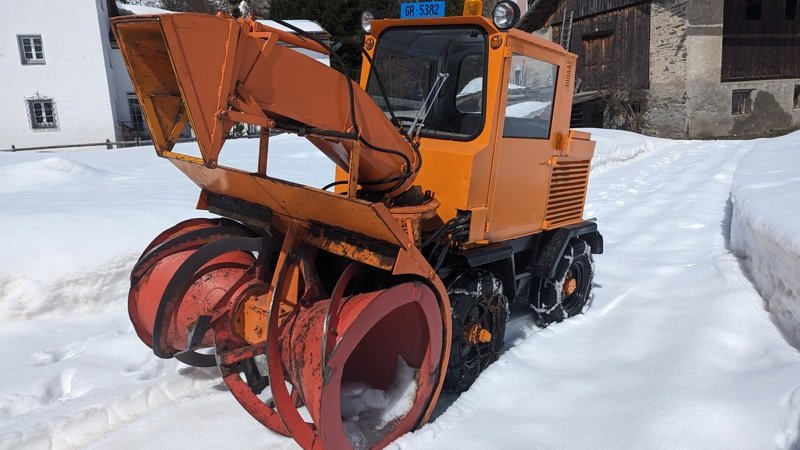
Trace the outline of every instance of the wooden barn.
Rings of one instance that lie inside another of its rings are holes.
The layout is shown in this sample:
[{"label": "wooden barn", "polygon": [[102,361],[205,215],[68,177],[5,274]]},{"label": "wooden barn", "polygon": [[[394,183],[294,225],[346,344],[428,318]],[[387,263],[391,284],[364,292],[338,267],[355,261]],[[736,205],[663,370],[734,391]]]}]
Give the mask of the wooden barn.
[{"label": "wooden barn", "polygon": [[573,116],[574,126],[604,126],[626,128],[661,136],[682,137],[755,136],[778,133],[800,128],[800,7],[797,0],[726,0],[712,2],[701,0],[535,0],[519,28],[544,34],[579,55],[576,103]]}]

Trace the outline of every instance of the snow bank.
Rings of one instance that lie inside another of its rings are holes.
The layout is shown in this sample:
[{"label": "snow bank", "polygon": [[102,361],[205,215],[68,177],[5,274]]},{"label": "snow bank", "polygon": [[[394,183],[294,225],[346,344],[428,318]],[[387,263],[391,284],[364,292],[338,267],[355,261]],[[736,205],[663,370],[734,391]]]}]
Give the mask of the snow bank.
[{"label": "snow bank", "polygon": [[[800,352],[786,343],[762,306],[761,298],[743,274],[739,262],[726,247],[726,204],[737,161],[751,149],[752,142],[716,141],[664,141],[638,159],[592,177],[587,198],[593,205],[605,243],[605,252],[597,257],[593,304],[586,314],[528,335],[501,356],[437,420],[395,441],[393,449],[476,448],[594,448],[599,449],[684,448],[726,448],[749,449],[790,448],[797,443],[800,414]],[[612,148],[605,136],[640,142],[645,151],[651,139],[609,131],[597,131],[599,157]]]},{"label": "snow bank", "polygon": [[743,258],[756,286],[766,301],[768,309],[773,313],[787,336],[796,346],[800,345],[800,221],[797,216],[800,209],[800,159],[797,154],[800,147],[800,131],[780,138],[759,141],[750,153],[742,159],[734,175],[731,198],[733,210],[731,224],[731,244],[733,251]]},{"label": "snow bank", "polygon": [[[21,320],[56,318],[96,313],[119,304],[119,299],[126,297],[130,269],[150,240],[163,230],[187,218],[209,215],[193,208],[200,189],[165,160],[156,157],[151,147],[110,150],[0,153],[0,221],[3,225],[0,256],[0,324]],[[305,139],[285,135],[272,137],[268,172],[271,176],[321,187],[333,178],[333,164]],[[258,139],[239,139],[228,142],[220,160],[221,164],[249,169],[257,167]],[[196,143],[178,145],[179,152],[196,153]]]},{"label": "snow bank", "polygon": [[670,141],[663,139],[650,137],[626,131],[587,128],[581,130],[592,133],[592,139],[598,141],[592,163],[592,174],[596,174],[621,165],[648,153]]}]

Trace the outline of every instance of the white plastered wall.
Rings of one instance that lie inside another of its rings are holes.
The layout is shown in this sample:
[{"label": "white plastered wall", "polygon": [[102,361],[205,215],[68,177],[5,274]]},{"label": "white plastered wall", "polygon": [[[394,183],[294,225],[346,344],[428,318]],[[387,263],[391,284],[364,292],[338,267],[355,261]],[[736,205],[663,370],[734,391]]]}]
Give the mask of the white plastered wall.
[{"label": "white plastered wall", "polygon": [[[78,144],[116,140],[115,113],[112,104],[110,78],[106,70],[108,66],[108,26],[104,0],[27,0],[23,2],[0,1],[0,16],[6,19],[0,29],[0,119],[0,149],[40,146]],[[52,98],[55,104],[58,128],[35,131],[31,126],[26,99],[37,96]],[[17,35],[41,35],[44,49],[45,64],[22,65]]]}]

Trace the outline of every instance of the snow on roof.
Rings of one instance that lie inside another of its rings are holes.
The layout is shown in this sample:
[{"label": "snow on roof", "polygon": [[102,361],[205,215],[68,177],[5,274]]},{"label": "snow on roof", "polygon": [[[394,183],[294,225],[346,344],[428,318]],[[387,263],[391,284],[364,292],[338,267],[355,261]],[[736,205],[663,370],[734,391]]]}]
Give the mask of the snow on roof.
[{"label": "snow on roof", "polygon": [[173,11],[166,10],[161,8],[154,7],[141,5],[127,4],[117,1],[117,7],[121,15],[141,15],[160,14],[173,13]]},{"label": "snow on roof", "polygon": [[[298,19],[296,20],[286,20],[284,21],[306,32],[313,33],[328,33],[321,25],[314,21],[302,19]],[[271,20],[257,20],[257,22],[282,31],[294,31]]]}]

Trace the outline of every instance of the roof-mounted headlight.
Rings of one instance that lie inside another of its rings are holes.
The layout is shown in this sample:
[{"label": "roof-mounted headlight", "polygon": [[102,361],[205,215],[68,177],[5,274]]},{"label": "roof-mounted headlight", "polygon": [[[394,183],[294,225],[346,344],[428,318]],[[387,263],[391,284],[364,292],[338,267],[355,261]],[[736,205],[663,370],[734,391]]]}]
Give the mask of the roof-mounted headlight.
[{"label": "roof-mounted headlight", "polygon": [[366,10],[361,13],[360,19],[362,28],[368,35],[371,31],[371,22],[374,20],[379,18],[376,12],[371,10]]},{"label": "roof-mounted headlight", "polygon": [[519,20],[521,15],[519,6],[514,2],[506,0],[507,1],[502,1],[495,6],[492,15],[494,25],[500,30],[505,31],[515,26]]}]

